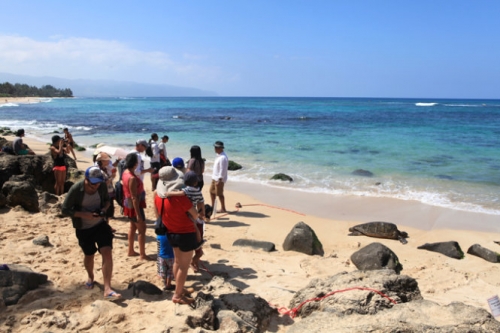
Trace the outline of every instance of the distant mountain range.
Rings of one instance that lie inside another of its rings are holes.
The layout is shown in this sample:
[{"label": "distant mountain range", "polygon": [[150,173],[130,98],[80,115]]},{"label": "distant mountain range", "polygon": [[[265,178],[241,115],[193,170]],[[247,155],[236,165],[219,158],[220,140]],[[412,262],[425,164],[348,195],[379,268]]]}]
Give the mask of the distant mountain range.
[{"label": "distant mountain range", "polygon": [[150,84],[146,84],[134,82],[106,80],[65,79],[47,76],[39,77],[6,73],[0,73],[0,83],[8,82],[12,84],[18,83],[32,85],[39,87],[43,85],[51,85],[59,89],[63,89],[67,88],[71,89],[75,97],[198,97],[217,96],[216,92],[207,91],[195,88],[181,87],[170,85]]}]

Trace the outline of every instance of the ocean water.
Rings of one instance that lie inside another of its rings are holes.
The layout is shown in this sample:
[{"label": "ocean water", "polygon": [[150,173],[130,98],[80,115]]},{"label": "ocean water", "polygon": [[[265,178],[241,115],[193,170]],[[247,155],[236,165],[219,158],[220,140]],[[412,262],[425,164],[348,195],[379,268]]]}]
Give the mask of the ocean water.
[{"label": "ocean water", "polygon": [[[48,142],[54,131],[68,127],[79,145],[88,146],[101,142],[131,149],[138,138],[149,139],[151,132],[169,136],[168,150],[170,158],[178,156],[188,159],[190,145],[199,145],[207,162],[206,174],[210,174],[214,153],[212,144],[217,140],[224,141],[229,158],[241,164],[244,169],[230,173],[230,179],[332,195],[350,195],[397,198],[468,211],[500,215],[500,100],[447,100],[351,98],[107,98],[43,99],[41,103],[27,104],[5,104],[0,107],[0,127],[24,128],[29,136]],[[295,180],[291,184],[269,180],[278,172],[286,173]],[[357,168],[373,172],[373,177],[363,177],[352,174]]]}]

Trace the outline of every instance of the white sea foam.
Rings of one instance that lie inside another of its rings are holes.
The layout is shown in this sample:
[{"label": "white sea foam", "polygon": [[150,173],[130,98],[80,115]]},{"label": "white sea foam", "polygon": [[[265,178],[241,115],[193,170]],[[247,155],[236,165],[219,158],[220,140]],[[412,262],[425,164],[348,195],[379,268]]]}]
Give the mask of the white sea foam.
[{"label": "white sea foam", "polygon": [[7,103],[3,104],[0,104],[0,107],[17,107],[20,105],[13,103]]},{"label": "white sea foam", "polygon": [[425,107],[434,106],[438,104],[439,103],[417,103],[414,105],[418,106],[422,106]]},{"label": "white sea foam", "polygon": [[52,98],[39,98],[38,100],[42,103],[47,103],[52,102]]}]

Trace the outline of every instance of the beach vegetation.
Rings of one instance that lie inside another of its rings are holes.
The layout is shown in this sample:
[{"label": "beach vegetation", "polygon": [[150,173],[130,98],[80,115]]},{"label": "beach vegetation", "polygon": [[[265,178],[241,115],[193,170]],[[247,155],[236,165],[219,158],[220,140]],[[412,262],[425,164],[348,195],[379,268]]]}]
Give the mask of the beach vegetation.
[{"label": "beach vegetation", "polygon": [[61,97],[73,97],[73,93],[71,89],[67,88],[61,89],[56,88],[51,85],[44,85],[39,88],[35,86],[30,86],[26,84],[22,84],[18,83],[12,84],[8,82],[3,82],[5,83],[0,83],[0,97]]}]

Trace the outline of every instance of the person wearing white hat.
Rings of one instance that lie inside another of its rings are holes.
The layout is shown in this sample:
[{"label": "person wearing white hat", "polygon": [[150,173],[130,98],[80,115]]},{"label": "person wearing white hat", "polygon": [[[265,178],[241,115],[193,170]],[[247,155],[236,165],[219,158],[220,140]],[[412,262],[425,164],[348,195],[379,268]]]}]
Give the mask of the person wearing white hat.
[{"label": "person wearing white hat", "polygon": [[178,196],[166,198],[167,193],[183,187],[184,183],[179,171],[170,166],[165,166],[159,170],[159,180],[156,191],[155,200],[155,204],[157,211],[160,215],[167,230],[167,235],[169,243],[173,247],[175,260],[174,265],[174,273],[176,284],[174,295],[172,301],[179,304],[191,304],[195,300],[184,296],[184,287],[191,261],[193,257],[194,251],[202,245],[202,241],[201,236],[194,220],[198,214],[188,197],[184,196]]}]

